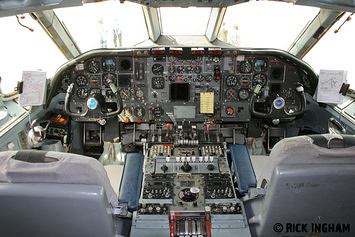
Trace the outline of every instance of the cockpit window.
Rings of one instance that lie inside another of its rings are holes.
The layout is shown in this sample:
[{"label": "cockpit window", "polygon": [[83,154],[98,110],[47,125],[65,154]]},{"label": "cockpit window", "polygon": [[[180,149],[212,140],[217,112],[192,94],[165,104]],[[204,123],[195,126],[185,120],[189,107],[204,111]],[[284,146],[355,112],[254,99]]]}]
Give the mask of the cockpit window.
[{"label": "cockpit window", "polygon": [[343,70],[347,70],[347,81],[350,85],[350,88],[355,89],[355,70],[352,56],[355,51],[355,46],[354,42],[355,34],[355,20],[351,20],[347,21],[347,19],[350,15],[350,13],[347,13],[336,23],[308,53],[303,59],[311,65],[318,73],[320,69]]},{"label": "cockpit window", "polygon": [[77,43],[82,52],[98,48],[106,48],[129,47],[148,39],[148,35],[141,5],[128,2],[122,4],[117,1],[109,1],[105,2],[85,4],[80,7],[65,8],[55,10],[58,17],[62,20]]},{"label": "cockpit window", "polygon": [[179,8],[174,7],[170,8],[160,8],[160,16],[162,24],[162,30],[163,34],[174,35],[203,35],[205,34],[208,21],[211,10],[211,8],[197,8],[193,7],[187,8]]},{"label": "cockpit window", "polygon": [[306,25],[316,16],[319,11],[319,8],[298,6],[288,3],[266,1],[264,2],[259,1],[257,2],[250,2],[236,5],[228,8],[218,35],[218,38],[223,41],[239,47],[266,48],[274,48],[286,50],[290,47],[292,43]]},{"label": "cockpit window", "polygon": [[[14,91],[18,81],[22,81],[22,75],[23,71],[34,71],[38,70],[47,72],[47,78],[53,76],[58,67],[64,63],[66,59],[55,44],[52,41],[41,27],[29,14],[19,16],[19,21],[24,27],[19,24],[15,16],[6,17],[0,18],[0,29],[1,33],[0,48],[1,55],[0,60],[0,66],[1,88],[4,93],[9,93]],[[30,31],[31,27],[33,31]]]}]

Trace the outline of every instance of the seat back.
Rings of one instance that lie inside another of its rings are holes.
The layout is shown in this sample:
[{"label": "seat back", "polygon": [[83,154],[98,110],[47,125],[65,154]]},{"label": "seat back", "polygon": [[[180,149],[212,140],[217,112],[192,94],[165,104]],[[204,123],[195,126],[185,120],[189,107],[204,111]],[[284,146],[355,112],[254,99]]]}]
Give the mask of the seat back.
[{"label": "seat back", "polygon": [[1,236],[82,236],[114,236],[116,232],[111,210],[112,206],[117,205],[117,198],[110,184],[104,169],[98,161],[92,158],[65,153],[53,152],[30,151],[0,152],[0,221],[1,225],[0,230]]},{"label": "seat back", "polygon": [[[265,189],[265,195],[260,195],[260,190],[256,195],[245,198],[244,203],[252,235],[257,236],[304,236],[317,233],[321,236],[355,236],[355,204],[354,200],[355,190],[355,136],[346,136],[342,137],[325,135],[320,137],[310,137],[306,136],[284,139],[276,145],[270,156],[270,161],[274,162],[274,169],[270,180]],[[337,148],[331,146],[331,139]]]}]

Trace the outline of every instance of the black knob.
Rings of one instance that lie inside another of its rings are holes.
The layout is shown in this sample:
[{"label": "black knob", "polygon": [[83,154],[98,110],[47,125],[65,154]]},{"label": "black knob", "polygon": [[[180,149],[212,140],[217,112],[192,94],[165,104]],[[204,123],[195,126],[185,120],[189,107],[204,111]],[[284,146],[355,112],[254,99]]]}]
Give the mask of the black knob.
[{"label": "black knob", "polygon": [[189,164],[189,163],[185,161],[183,165],[182,164],[181,169],[185,172],[189,172],[192,168]]},{"label": "black knob", "polygon": [[214,169],[215,168],[213,164],[209,164],[207,167],[207,168],[209,171],[213,171]]},{"label": "black knob", "polygon": [[162,165],[161,170],[165,173],[168,169],[169,168],[165,165],[167,164],[163,164],[163,167]]}]

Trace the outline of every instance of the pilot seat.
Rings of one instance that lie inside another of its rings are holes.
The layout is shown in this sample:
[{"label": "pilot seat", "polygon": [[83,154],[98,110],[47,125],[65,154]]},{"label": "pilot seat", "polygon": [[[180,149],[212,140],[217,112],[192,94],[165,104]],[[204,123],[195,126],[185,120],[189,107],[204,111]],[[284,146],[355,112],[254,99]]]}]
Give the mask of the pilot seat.
[{"label": "pilot seat", "polygon": [[354,236],[355,228],[355,204],[354,200],[355,192],[355,135],[336,135],[326,134],[319,135],[302,136],[284,139],[276,144],[266,162],[263,161],[266,166],[256,171],[258,179],[258,187],[249,189],[246,195],[242,198],[245,208],[252,236],[268,237],[273,236]]},{"label": "pilot seat", "polygon": [[[133,197],[139,196],[140,180],[136,178],[128,188],[121,184],[119,199],[111,184],[118,184],[118,180],[111,183],[104,167],[100,162],[93,158],[74,154],[50,151],[26,150],[22,151],[12,151],[0,152],[0,236],[53,236],[57,237],[70,236],[97,237],[128,236],[129,219],[121,218],[116,214],[120,211],[119,204],[128,203],[128,210],[134,210],[135,206],[132,202]],[[143,154],[131,153],[125,156],[125,165],[130,168],[131,173],[123,169],[122,180],[132,180],[132,176],[139,176],[141,165],[143,161]],[[133,193],[131,188],[139,187]],[[122,176],[115,174],[116,179]],[[133,171],[133,167],[139,167]]]}]

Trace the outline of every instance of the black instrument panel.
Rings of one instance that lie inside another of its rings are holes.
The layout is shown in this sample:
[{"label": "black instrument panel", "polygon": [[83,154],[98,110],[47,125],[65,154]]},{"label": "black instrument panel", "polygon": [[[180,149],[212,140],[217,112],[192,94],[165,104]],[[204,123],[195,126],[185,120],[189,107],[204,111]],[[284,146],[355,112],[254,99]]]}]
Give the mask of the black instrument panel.
[{"label": "black instrument panel", "polygon": [[[70,62],[55,74],[53,86],[49,94],[49,98],[59,92],[64,92],[69,84],[74,83],[74,91],[69,105],[74,114],[86,109],[87,98],[94,93],[103,95],[110,111],[110,104],[113,100],[113,92],[107,82],[114,83],[123,102],[123,110],[119,117],[121,121],[136,122],[146,122],[154,120],[171,121],[166,113],[173,113],[177,120],[187,119],[194,121],[217,120],[243,122],[249,121],[253,117],[273,116],[281,118],[291,117],[304,108],[300,89],[313,95],[317,81],[317,77],[313,70],[302,61],[283,51],[214,49],[200,48],[196,50],[192,48],[182,48],[176,49],[164,48],[159,50],[151,49],[135,49],[123,51],[99,51],[89,52]],[[78,116],[75,120],[82,121],[99,119],[88,116],[82,117]],[[206,104],[210,103],[208,111],[202,109]]]}]

